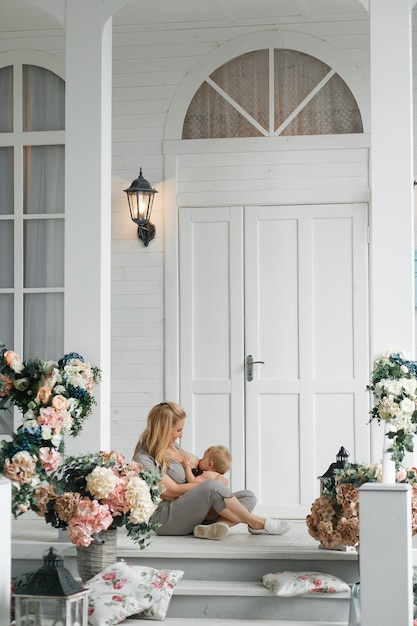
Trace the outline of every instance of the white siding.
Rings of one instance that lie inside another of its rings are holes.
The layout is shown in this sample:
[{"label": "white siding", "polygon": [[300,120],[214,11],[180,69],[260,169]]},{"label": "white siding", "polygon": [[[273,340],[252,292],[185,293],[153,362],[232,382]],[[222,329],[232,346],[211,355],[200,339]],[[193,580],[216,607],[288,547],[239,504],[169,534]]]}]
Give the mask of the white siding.
[{"label": "white siding", "polygon": [[[118,24],[113,30],[113,93],[112,198],[113,215],[112,242],[112,446],[130,457],[136,439],[144,424],[149,408],[164,397],[164,347],[167,339],[164,335],[165,308],[170,308],[171,302],[164,302],[164,213],[175,209],[165,198],[163,146],[165,121],[171,103],[182,82],[197,63],[224,43],[246,34],[276,29],[295,31],[328,42],[338,54],[343,53],[365,77],[369,78],[369,23],[367,15],[362,11],[338,18],[324,16],[304,20],[287,18],[279,24],[264,24],[260,18],[256,24],[233,25],[230,21],[211,26],[206,23],[148,25],[141,22],[146,15],[138,5],[137,23]],[[341,190],[351,189],[351,201],[363,201],[367,183],[366,145],[329,153],[315,163],[315,168],[324,167],[319,185],[306,159],[315,152],[298,154],[290,172],[294,185],[291,193],[299,193],[297,201],[311,200],[318,188],[329,192],[329,201],[339,201]],[[124,190],[137,175],[141,165],[144,175],[160,192],[156,198],[153,217],[158,235],[146,250],[137,239],[135,227],[128,214]],[[61,66],[65,56],[65,36],[60,27],[21,31],[3,32],[0,20],[0,61],[4,52],[41,50],[55,56]],[[281,163],[277,154],[274,163],[275,172],[269,172],[260,154],[256,156],[258,174],[264,177],[266,192],[289,192],[288,184],[283,182],[283,164],[287,172],[289,162]],[[193,202],[193,182],[185,169],[180,188],[181,203]],[[219,171],[215,183],[224,201],[225,178]],[[328,155],[339,158],[329,164]]]}]

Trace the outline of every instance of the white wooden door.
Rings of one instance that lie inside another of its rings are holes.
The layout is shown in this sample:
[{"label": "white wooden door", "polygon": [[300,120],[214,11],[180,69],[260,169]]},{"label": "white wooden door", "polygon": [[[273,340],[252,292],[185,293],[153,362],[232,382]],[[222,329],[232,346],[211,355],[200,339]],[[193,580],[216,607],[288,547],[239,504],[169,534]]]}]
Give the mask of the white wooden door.
[{"label": "white wooden door", "polygon": [[[183,443],[200,455],[208,445],[219,443],[230,446],[233,455],[232,488],[250,487],[258,496],[258,511],[262,514],[294,518],[304,517],[318,492],[317,476],[325,471],[342,444],[350,451],[352,459],[366,460],[369,456],[368,427],[368,398],[365,388],[368,377],[367,303],[367,213],[364,205],[318,205],[310,206],[189,208],[180,210],[180,342],[181,402],[190,414]],[[248,380],[247,355],[265,363],[254,365],[253,380]]]}]

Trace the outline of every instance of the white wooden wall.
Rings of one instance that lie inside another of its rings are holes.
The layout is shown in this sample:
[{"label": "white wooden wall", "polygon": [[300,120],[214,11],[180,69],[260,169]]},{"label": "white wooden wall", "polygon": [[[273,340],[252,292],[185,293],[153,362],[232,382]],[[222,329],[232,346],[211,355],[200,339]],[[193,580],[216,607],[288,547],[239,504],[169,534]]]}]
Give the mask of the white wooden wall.
[{"label": "white wooden wall", "polygon": [[[137,21],[116,25],[113,30],[113,95],[112,196],[113,217],[112,240],[112,446],[130,457],[137,437],[143,428],[149,408],[164,397],[164,351],[165,345],[164,326],[165,308],[170,306],[169,302],[164,303],[164,234],[164,212],[172,211],[172,206],[165,202],[165,191],[171,184],[164,170],[163,148],[164,130],[168,110],[177,91],[189,72],[211,52],[224,43],[243,35],[276,28],[300,32],[324,41],[352,62],[365,77],[369,77],[369,23],[367,15],[361,12],[335,20],[296,22],[285,21],[278,25],[248,24],[239,26],[228,23],[213,25],[191,23],[180,27],[174,23],[161,26],[143,24],[143,12],[139,4]],[[33,29],[5,32],[0,19],[0,62],[7,61],[17,51],[43,51],[55,57],[61,64],[65,55],[65,39],[63,29],[46,15],[44,29],[41,20]],[[159,191],[155,204],[153,219],[157,229],[157,237],[146,250],[136,238],[136,228],[129,218],[124,190],[137,175],[141,165],[144,175]],[[414,32],[417,25],[414,18]]]}]

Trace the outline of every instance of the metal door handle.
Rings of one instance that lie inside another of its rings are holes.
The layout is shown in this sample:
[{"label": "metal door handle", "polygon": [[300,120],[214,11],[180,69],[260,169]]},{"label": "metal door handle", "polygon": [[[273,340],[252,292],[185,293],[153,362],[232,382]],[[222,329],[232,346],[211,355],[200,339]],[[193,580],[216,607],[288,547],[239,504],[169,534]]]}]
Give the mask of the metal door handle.
[{"label": "metal door handle", "polygon": [[247,381],[250,381],[249,382],[253,380],[253,365],[256,364],[264,364],[264,361],[254,361],[253,359],[253,355],[248,355],[246,359],[247,369]]}]

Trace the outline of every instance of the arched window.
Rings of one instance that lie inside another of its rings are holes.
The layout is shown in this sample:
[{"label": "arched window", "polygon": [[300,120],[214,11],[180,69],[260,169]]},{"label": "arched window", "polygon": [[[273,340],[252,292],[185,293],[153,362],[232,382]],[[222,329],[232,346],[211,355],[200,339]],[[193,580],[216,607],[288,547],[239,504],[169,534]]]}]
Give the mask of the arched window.
[{"label": "arched window", "polygon": [[25,359],[37,356],[44,358],[58,358],[63,352],[64,290],[64,157],[65,84],[62,79],[50,70],[34,65],[17,63],[0,68],[0,328],[0,338],[8,347],[20,352],[20,356]]},{"label": "arched window", "polygon": [[214,71],[197,90],[190,104],[184,121],[182,139],[223,138],[359,133],[363,132],[362,120],[356,101],[349,88],[340,76],[325,63],[307,54],[293,50],[270,48],[244,54],[226,63]]}]

